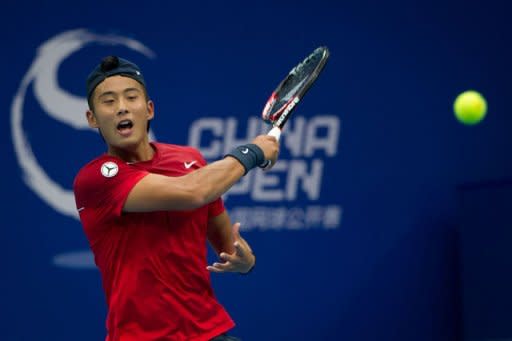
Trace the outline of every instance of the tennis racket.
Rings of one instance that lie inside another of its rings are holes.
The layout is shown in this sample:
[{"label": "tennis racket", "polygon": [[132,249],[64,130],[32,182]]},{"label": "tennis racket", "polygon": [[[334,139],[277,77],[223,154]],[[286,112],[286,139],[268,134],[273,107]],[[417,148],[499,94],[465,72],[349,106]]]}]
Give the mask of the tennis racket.
[{"label": "tennis racket", "polygon": [[[262,119],[266,122],[272,124],[273,128],[267,134],[273,136],[279,141],[282,129],[289,118],[293,110],[315,81],[324,67],[330,54],[327,47],[320,47],[316,49],[299,64],[293,68],[285,78],[276,88],[266,103],[262,112]],[[270,168],[271,164],[271,160],[266,160],[260,167],[264,169]]]}]

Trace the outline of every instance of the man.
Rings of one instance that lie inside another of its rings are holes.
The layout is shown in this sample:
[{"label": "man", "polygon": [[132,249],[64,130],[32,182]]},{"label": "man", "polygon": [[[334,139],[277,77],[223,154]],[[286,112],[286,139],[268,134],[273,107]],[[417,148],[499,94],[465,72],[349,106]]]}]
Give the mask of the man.
[{"label": "man", "polygon": [[[239,223],[232,226],[220,196],[249,171],[267,160],[276,161],[278,153],[278,144],[274,137],[260,135],[249,144],[237,147],[223,159],[208,165],[196,149],[168,144],[148,142],[149,121],[154,118],[154,103],[148,98],[144,79],[139,68],[129,61],[109,55],[94,69],[87,79],[87,94],[89,106],[86,116],[90,126],[98,129],[107,146],[107,152],[84,166],[75,178],[74,187],[76,203],[82,224],[101,274],[108,307],[107,326],[107,341],[184,340],[230,340],[225,334],[235,324],[214,296],[208,271],[248,273],[254,265],[255,258],[248,244],[239,234]],[[209,241],[222,260],[207,267],[207,241]]]}]

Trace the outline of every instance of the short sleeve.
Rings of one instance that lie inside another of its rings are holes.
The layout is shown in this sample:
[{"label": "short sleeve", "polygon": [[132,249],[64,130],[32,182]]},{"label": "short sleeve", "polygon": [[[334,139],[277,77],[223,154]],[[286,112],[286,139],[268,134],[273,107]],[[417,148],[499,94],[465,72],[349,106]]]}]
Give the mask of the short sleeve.
[{"label": "short sleeve", "polygon": [[85,228],[89,227],[92,224],[97,224],[121,215],[124,204],[131,190],[148,172],[140,169],[116,159],[109,159],[103,158],[84,167],[75,178],[74,187],[75,200],[80,217]]},{"label": "short sleeve", "polygon": [[209,204],[208,207],[208,213],[210,218],[215,217],[219,215],[225,211],[225,207],[222,198],[219,198]]}]

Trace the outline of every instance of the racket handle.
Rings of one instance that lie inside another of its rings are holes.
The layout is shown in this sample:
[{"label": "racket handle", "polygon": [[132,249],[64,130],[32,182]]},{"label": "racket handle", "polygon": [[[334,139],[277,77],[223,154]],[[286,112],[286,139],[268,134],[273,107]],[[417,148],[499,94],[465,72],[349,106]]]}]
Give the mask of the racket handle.
[{"label": "racket handle", "polygon": [[[275,126],[267,133],[267,135],[275,137],[277,141],[279,141],[281,134],[281,130],[279,127]],[[272,161],[270,160],[265,160],[264,163],[259,166],[261,168],[264,170],[265,170],[269,169],[272,165]]]},{"label": "racket handle", "polygon": [[268,134],[266,135],[273,136],[279,141],[281,134],[281,129],[279,127],[275,126],[268,132]]}]

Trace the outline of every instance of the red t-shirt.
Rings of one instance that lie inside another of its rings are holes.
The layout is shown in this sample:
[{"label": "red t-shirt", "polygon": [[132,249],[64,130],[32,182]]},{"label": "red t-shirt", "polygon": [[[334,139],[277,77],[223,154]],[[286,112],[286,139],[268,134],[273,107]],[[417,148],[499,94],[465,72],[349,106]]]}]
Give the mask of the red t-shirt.
[{"label": "red t-shirt", "polygon": [[215,297],[211,285],[209,273],[206,269],[207,261],[206,235],[208,219],[224,212],[224,205],[220,198],[208,205],[189,211],[161,211],[146,213],[126,213],[121,211],[127,196],[136,183],[150,172],[176,177],[184,175],[207,164],[195,148],[157,143],[151,143],[156,152],[152,160],[130,164],[110,155],[103,155],[84,166],[75,178],[74,189],[76,203],[84,230],[94,254],[95,262],[100,270],[108,307],[107,326],[107,341],[184,340],[208,340],[232,328],[234,323]]}]

